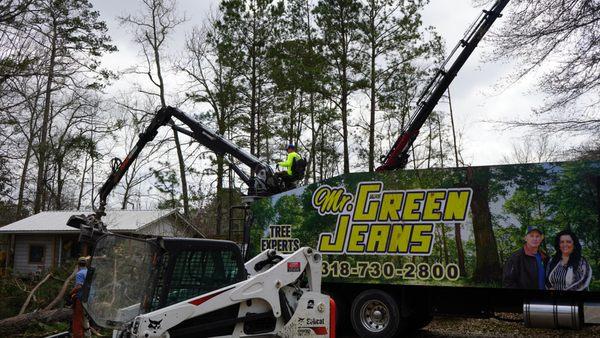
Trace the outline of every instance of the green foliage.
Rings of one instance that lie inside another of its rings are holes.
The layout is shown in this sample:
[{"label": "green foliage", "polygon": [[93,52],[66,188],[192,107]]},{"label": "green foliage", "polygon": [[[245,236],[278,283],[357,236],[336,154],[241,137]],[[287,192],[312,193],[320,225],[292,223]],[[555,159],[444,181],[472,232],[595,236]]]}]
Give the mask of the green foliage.
[{"label": "green foliage", "polygon": [[[4,276],[0,277],[0,297],[3,301],[0,307],[0,319],[17,315],[21,307],[24,303],[30,291],[45,277],[48,272],[52,272],[52,277],[39,287],[25,312],[30,312],[47,306],[58,294],[64,282],[73,271],[75,265],[75,261],[66,261],[61,266],[46,272],[34,278],[21,278],[10,276]],[[32,329],[34,330],[40,329],[39,327]]]},{"label": "green foliage", "polygon": [[172,168],[168,162],[160,162],[159,160],[160,169],[150,168],[155,178],[154,186],[164,197],[159,201],[158,208],[161,209],[177,209],[181,207],[181,198],[177,195],[179,184],[179,180],[176,171]]},{"label": "green foliage", "polygon": [[259,200],[252,204],[251,208],[253,220],[252,226],[250,230],[251,240],[250,257],[258,254],[262,249],[259,247],[261,238],[265,237],[265,235],[268,229],[269,225],[274,224],[276,217],[276,211],[269,198],[265,198]]}]

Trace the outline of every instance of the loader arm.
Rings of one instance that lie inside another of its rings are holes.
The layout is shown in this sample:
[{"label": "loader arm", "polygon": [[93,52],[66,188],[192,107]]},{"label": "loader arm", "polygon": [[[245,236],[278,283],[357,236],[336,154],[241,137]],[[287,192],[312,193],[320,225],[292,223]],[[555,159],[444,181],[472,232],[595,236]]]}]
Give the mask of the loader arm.
[{"label": "loader arm", "polygon": [[[425,88],[420,97],[418,103],[418,109],[406,126],[401,132],[391,149],[384,158],[381,165],[375,170],[379,172],[382,171],[402,169],[405,167],[408,161],[409,151],[419,133],[421,128],[436,106],[440,99],[448,88],[462,67],[471,55],[479,43],[507,5],[510,0],[497,0],[489,10],[483,11],[479,17],[475,22],[467,31],[464,36],[455,47]],[[446,65],[453,61],[449,69],[445,70]],[[461,47],[462,49],[456,58],[454,58],[456,53]]]},{"label": "loader arm", "polygon": [[[329,331],[329,298],[320,294],[321,266],[321,255],[306,246],[289,255],[281,255],[279,260],[271,265],[263,266],[260,272],[248,267],[258,262],[271,260],[269,250],[263,252],[246,263],[247,270],[251,271],[247,280],[159,309],[136,317],[133,321],[130,329],[133,336],[147,337],[161,336],[168,332],[173,336],[204,333],[208,326],[213,327],[218,323],[208,323],[201,317],[209,313],[235,305],[240,305],[237,315],[223,320],[221,325],[237,324],[255,320],[261,317],[271,317],[275,324],[270,333],[279,336],[297,337],[297,325],[291,329],[288,325],[296,312],[310,310],[311,318],[321,317],[324,321],[314,325],[324,327]],[[297,306],[303,300],[308,301],[307,297],[313,300],[314,306],[308,309],[306,304],[301,307]],[[231,336],[246,336],[238,329],[230,333]],[[307,279],[307,285],[301,285],[304,275]],[[300,313],[300,317],[307,318]]]}]

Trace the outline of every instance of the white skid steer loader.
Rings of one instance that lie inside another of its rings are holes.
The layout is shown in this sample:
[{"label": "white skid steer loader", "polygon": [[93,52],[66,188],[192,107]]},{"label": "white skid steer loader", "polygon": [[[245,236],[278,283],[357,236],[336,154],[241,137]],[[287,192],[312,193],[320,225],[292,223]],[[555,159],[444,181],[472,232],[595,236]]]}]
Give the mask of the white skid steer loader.
[{"label": "white skid steer loader", "polygon": [[272,250],[266,250],[244,264],[238,247],[234,242],[215,240],[171,238],[138,239],[109,233],[100,237],[96,243],[84,287],[83,302],[86,312],[95,324],[105,328],[113,328],[115,337],[335,337],[335,305],[328,295],[321,294],[321,255],[306,246],[290,254],[279,254]]}]

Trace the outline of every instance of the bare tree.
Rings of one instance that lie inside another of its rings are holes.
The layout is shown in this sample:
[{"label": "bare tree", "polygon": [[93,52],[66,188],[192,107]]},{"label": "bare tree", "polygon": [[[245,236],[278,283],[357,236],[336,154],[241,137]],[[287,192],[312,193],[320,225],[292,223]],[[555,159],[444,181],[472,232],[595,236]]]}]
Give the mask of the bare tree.
[{"label": "bare tree", "polygon": [[[172,0],[142,0],[142,14],[139,16],[130,15],[120,18],[122,23],[133,27],[135,36],[135,40],[140,46],[146,59],[147,67],[145,71],[137,70],[138,73],[146,74],[153,86],[159,92],[139,90],[149,95],[158,97],[162,107],[167,106],[165,82],[163,74],[164,68],[163,60],[167,39],[174,31],[176,27],[186,20],[178,15],[176,9],[176,3]],[[189,217],[189,208],[188,189],[186,175],[186,168],[179,138],[177,131],[173,128],[173,132],[179,165],[179,170],[181,181],[184,214]]]},{"label": "bare tree", "polygon": [[[130,200],[134,194],[134,190],[147,180],[153,176],[153,172],[149,169],[151,164],[155,163],[162,157],[161,148],[163,142],[159,140],[147,145],[143,152],[132,164],[121,180],[120,185],[122,191],[116,192],[122,195],[120,208],[124,210],[128,208],[128,205],[132,204]],[[138,140],[138,135],[143,132],[153,116],[152,113],[148,113],[154,102],[151,97],[146,97],[144,102],[140,103],[134,101],[130,102],[127,99],[118,103],[119,107],[127,117],[126,122],[121,130],[122,139],[119,142],[123,145],[124,149],[132,149]],[[136,108],[141,105],[143,108]]]},{"label": "bare tree", "polygon": [[[190,79],[187,96],[195,103],[207,103],[211,110],[206,117],[209,124],[214,124],[219,135],[226,135],[239,124],[239,119],[241,104],[235,70],[225,65],[223,57],[219,52],[219,48],[221,36],[216,28],[217,19],[211,19],[203,29],[194,29],[186,44],[186,52],[184,60],[180,61],[177,66],[178,70],[186,74]],[[219,236],[222,228],[223,194],[225,170],[225,157],[218,153],[215,160],[216,168],[216,230]]]},{"label": "bare tree", "polygon": [[[513,0],[507,9],[502,28],[490,36],[495,48],[490,58],[494,60],[507,59],[521,62],[514,75],[514,82],[531,73],[540,73],[539,89],[548,95],[546,103],[535,110],[535,121],[525,119],[512,122],[516,126],[526,126],[547,132],[553,131],[582,132],[597,134],[600,129],[600,68],[598,64],[600,53],[600,2],[585,0]],[[490,2],[480,0],[475,3]]]},{"label": "bare tree", "polygon": [[[61,88],[69,87],[73,90],[82,89],[79,85],[81,77],[86,73],[98,73],[98,60],[102,53],[116,50],[115,46],[109,45],[110,39],[106,34],[107,28],[104,22],[98,19],[100,15],[92,9],[92,5],[86,0],[71,0],[61,1],[43,0],[36,3],[36,14],[32,19],[33,30],[39,35],[40,46],[44,47],[48,55],[48,61],[45,65],[46,85],[38,151],[38,168],[34,206],[34,213],[40,212],[43,206],[43,198],[46,192],[46,184],[45,180],[48,151],[48,131],[51,124],[51,115],[52,95]],[[84,84],[84,87],[97,86],[92,78]]]},{"label": "bare tree", "polygon": [[550,135],[543,133],[545,134],[531,135],[527,135],[523,137],[521,141],[517,143],[513,143],[511,154],[504,154],[502,161],[505,163],[535,163],[556,161],[562,153],[557,143],[553,141]]}]

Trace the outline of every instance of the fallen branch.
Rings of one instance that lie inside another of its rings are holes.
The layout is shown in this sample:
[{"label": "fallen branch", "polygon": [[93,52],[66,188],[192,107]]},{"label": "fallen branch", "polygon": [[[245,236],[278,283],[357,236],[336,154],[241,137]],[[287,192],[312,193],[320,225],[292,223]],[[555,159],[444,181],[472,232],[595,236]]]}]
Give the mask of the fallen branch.
[{"label": "fallen branch", "polygon": [[72,310],[69,308],[63,308],[47,311],[43,310],[22,314],[12,317],[0,320],[0,330],[3,336],[11,333],[24,332],[27,327],[34,321],[47,323],[68,321],[72,314]]},{"label": "fallen branch", "polygon": [[31,300],[31,299],[38,288],[49,279],[52,275],[52,273],[50,273],[41,281],[30,291],[29,295],[21,308],[19,314],[20,315],[24,313]]},{"label": "fallen branch", "polygon": [[20,279],[16,278],[14,278],[15,285],[21,290],[25,292],[27,292],[26,286],[24,284],[22,287]]},{"label": "fallen branch", "polygon": [[71,280],[73,279],[76,274],[77,270],[77,268],[75,268],[71,275],[65,280],[59,293],[51,303],[44,308],[44,311],[50,310],[57,306],[63,298],[69,285]]}]

